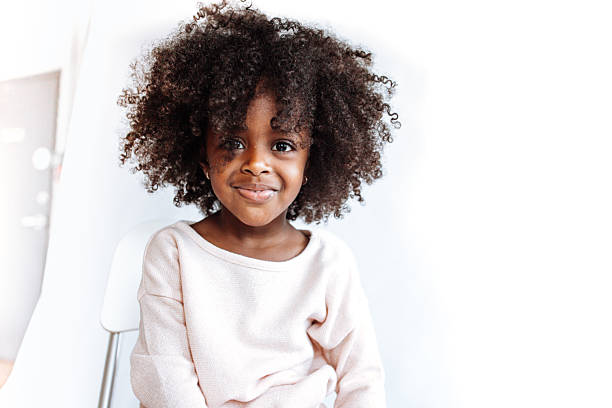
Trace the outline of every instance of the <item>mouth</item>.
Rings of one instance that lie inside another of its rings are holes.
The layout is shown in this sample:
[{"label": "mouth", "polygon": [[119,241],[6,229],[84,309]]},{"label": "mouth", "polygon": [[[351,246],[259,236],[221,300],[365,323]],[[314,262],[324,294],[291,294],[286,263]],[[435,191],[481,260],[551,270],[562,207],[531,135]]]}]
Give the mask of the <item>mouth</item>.
[{"label": "mouth", "polygon": [[259,203],[264,202],[270,199],[276,192],[276,190],[270,189],[258,189],[258,190],[242,188],[240,187],[235,187],[239,194],[243,197],[254,202],[258,202]]}]

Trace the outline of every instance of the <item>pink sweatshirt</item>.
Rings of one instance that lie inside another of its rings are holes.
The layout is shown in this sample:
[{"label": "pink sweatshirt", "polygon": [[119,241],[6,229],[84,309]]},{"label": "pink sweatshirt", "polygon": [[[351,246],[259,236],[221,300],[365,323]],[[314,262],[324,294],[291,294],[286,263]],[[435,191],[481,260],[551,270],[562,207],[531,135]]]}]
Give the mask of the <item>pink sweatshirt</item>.
[{"label": "pink sweatshirt", "polygon": [[148,242],[144,257],[142,278],[137,297],[140,304],[139,336],[131,355],[131,385],[136,396],[146,408],[276,408],[320,408],[327,395],[336,392],[335,408],[385,408],[384,373],[367,299],[361,285],[355,258],[350,248],[337,236],[326,230],[310,230],[310,240],[305,249],[294,258],[280,262],[251,258],[219,248],[203,238],[190,226],[191,222],[181,220],[156,232]]}]

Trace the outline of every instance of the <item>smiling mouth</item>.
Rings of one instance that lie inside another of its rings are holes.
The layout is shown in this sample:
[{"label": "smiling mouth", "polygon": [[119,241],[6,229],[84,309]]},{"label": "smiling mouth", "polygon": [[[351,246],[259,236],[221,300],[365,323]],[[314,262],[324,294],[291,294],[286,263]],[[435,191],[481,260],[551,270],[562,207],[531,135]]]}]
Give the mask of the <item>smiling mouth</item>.
[{"label": "smiling mouth", "polygon": [[276,192],[275,190],[253,190],[236,187],[236,188],[241,196],[255,202],[264,202],[271,198]]}]

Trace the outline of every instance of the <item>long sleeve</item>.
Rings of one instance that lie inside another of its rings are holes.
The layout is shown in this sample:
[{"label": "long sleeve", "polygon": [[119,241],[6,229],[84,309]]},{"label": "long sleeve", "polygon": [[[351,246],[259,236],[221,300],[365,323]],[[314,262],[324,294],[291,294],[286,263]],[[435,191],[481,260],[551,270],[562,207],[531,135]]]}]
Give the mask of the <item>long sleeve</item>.
[{"label": "long sleeve", "polygon": [[326,297],[327,314],[323,322],[314,322],[308,330],[309,335],[322,347],[324,357],[336,371],[338,379],[336,389],[337,394],[335,408],[386,408],[384,384],[385,376],[367,298],[361,284],[355,258],[349,248],[346,258],[346,264],[331,281]]},{"label": "long sleeve", "polygon": [[172,236],[158,233],[149,241],[144,255],[142,277],[137,296],[140,306],[140,315],[139,336],[130,357],[132,390],[145,408],[207,408],[206,402],[199,385],[189,347],[182,298],[177,246]]}]

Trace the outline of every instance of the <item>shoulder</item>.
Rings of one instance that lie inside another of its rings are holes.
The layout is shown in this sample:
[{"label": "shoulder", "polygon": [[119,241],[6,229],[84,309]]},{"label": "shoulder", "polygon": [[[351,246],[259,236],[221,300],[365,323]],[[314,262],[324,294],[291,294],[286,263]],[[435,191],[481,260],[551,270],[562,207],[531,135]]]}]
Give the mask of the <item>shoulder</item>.
[{"label": "shoulder", "polygon": [[145,250],[145,255],[162,251],[177,251],[181,241],[183,241],[186,237],[185,227],[190,228],[186,221],[180,220],[157,229],[151,234],[147,242]]},{"label": "shoulder", "polygon": [[344,299],[348,302],[358,301],[362,301],[364,297],[357,259],[354,252],[344,238],[328,230],[318,230],[321,243],[324,268],[329,273],[328,277],[327,292],[330,299]]},{"label": "shoulder", "polygon": [[357,263],[355,255],[352,249],[342,237],[332,231],[323,229],[317,229],[316,232],[319,238],[320,242],[323,260],[327,263],[334,263],[347,266],[351,269],[356,268]]},{"label": "shoulder", "polygon": [[176,231],[175,223],[163,227],[154,231],[150,236],[144,250],[142,266],[142,282],[139,291],[138,298],[147,293],[151,294],[179,299],[181,298],[180,287],[180,263],[179,259],[178,242],[180,238],[180,231]]}]

